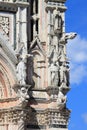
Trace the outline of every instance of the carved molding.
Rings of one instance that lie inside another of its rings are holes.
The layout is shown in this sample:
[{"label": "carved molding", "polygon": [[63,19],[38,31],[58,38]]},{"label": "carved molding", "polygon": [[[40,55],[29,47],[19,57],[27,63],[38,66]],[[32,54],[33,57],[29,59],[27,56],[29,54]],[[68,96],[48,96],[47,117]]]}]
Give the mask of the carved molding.
[{"label": "carved molding", "polygon": [[66,0],[44,0],[45,2],[49,2],[47,1],[52,2],[64,2],[65,4]]},{"label": "carved molding", "polygon": [[59,111],[57,109],[53,109],[39,110],[35,110],[31,108],[25,109],[24,110],[16,108],[10,108],[12,109],[4,110],[0,110],[0,124],[10,123],[14,124],[18,124],[19,120],[19,119],[23,118],[27,125],[37,125],[42,126],[40,125],[44,126],[59,125],[63,126],[63,125],[67,126],[68,124],[68,123],[70,112],[69,110]]},{"label": "carved molding", "polygon": [[16,2],[12,1],[14,2],[8,1],[0,1],[0,10],[3,11],[16,12],[17,12],[18,8],[18,7],[22,7],[25,8],[29,6],[29,2],[19,1],[14,1]]},{"label": "carved molding", "polygon": [[51,10],[57,9],[55,8],[58,7],[58,10],[62,12],[63,12],[67,10],[66,6],[61,5],[63,6],[59,6],[47,4],[46,7],[46,11]]},{"label": "carved molding", "polygon": [[9,124],[10,123],[19,125],[18,124],[18,123],[23,116],[24,120],[26,120],[26,114],[30,112],[29,111],[28,109],[22,109],[14,107],[15,108],[4,109],[0,109],[0,124]]},{"label": "carved molding", "polygon": [[59,111],[56,109],[45,109],[47,110],[39,111],[41,110],[33,111],[30,113],[29,114],[28,116],[27,114],[27,124],[36,125],[40,125],[38,126],[43,125],[45,126],[45,125],[49,126],[54,125],[62,125],[63,127],[63,125],[67,126],[68,124],[69,117],[70,111],[69,110]]}]

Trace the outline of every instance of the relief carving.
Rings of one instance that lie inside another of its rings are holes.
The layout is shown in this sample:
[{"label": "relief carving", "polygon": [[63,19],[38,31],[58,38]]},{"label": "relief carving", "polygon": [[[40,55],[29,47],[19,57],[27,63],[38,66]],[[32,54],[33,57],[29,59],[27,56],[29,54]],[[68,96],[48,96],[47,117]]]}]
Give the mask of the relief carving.
[{"label": "relief carving", "polygon": [[0,16],[0,26],[6,35],[9,36],[9,29],[10,31],[9,26],[9,17],[4,16]]}]

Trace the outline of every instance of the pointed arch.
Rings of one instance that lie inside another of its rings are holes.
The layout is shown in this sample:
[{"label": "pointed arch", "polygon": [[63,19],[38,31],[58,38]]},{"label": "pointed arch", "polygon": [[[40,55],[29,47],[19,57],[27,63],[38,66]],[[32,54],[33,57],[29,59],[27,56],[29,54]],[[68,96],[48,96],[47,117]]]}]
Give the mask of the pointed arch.
[{"label": "pointed arch", "polygon": [[7,55],[5,51],[4,51],[2,47],[0,47],[0,95],[1,99],[5,98],[9,98],[14,97],[15,93],[12,88],[14,85],[15,84],[17,83],[17,78],[15,70],[15,66],[8,56]]}]

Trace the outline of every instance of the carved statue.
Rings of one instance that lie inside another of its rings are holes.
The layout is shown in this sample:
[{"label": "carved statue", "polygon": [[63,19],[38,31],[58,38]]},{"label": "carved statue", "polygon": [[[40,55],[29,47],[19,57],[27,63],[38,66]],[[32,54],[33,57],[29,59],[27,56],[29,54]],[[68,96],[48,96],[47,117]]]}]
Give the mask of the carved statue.
[{"label": "carved statue", "polygon": [[31,55],[26,53],[26,49],[24,45],[24,43],[22,43],[20,47],[21,48],[17,48],[19,49],[14,52],[16,52],[17,60],[18,58],[18,63],[16,69],[16,71],[19,83],[22,84],[26,84],[26,64],[27,58],[31,56]]},{"label": "carved statue", "polygon": [[52,53],[49,58],[50,68],[50,73],[51,81],[51,85],[58,86],[58,81],[59,79],[58,74],[59,66],[57,54],[55,51],[55,49],[53,49]]},{"label": "carved statue", "polygon": [[53,13],[54,17],[54,33],[58,33],[57,34],[61,32],[62,26],[62,19],[60,14],[60,10],[59,12],[57,8],[56,8]]},{"label": "carved statue", "polygon": [[67,97],[63,94],[61,90],[59,89],[57,101],[57,107],[60,111],[61,110],[65,107],[67,99]]},{"label": "carved statue", "polygon": [[58,66],[59,65],[55,64],[52,63],[50,67],[51,79],[51,85],[57,86],[58,84]]},{"label": "carved statue", "polygon": [[24,57],[19,57],[19,63],[18,63],[16,71],[17,73],[18,80],[20,84],[25,84],[26,76],[26,67],[25,66],[26,62],[26,58]]},{"label": "carved statue", "polygon": [[62,83],[66,83],[64,84],[69,85],[69,69],[70,71],[68,64],[67,66],[66,62],[62,62],[64,63],[61,63],[59,71],[60,84],[61,85]]}]

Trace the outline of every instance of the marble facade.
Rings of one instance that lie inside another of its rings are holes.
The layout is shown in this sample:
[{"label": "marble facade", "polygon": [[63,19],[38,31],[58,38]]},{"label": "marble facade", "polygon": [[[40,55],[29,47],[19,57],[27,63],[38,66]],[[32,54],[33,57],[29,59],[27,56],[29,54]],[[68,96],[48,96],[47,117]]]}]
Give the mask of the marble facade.
[{"label": "marble facade", "polygon": [[66,0],[27,0],[29,1],[23,0],[0,0],[0,130],[59,130],[68,130],[68,123],[70,115],[70,110],[66,107],[67,98],[67,94],[70,89],[69,74],[70,69],[69,68],[69,62],[66,51],[66,45],[69,39],[73,39],[77,34],[72,32],[68,33],[65,32],[65,12],[67,8],[65,5]]}]

